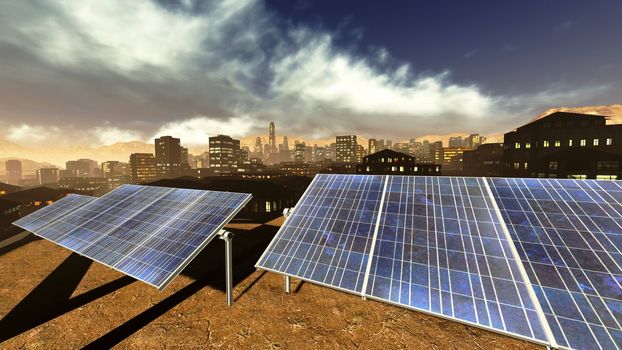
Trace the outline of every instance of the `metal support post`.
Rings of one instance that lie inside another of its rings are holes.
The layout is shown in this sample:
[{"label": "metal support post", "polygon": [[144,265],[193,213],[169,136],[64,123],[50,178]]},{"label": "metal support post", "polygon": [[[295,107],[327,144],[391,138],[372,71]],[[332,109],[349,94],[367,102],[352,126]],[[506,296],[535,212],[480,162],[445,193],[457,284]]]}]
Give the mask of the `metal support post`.
[{"label": "metal support post", "polygon": [[285,288],[285,293],[290,294],[291,290],[291,280],[290,276],[286,276],[288,275],[284,276]]},{"label": "metal support post", "polygon": [[233,234],[230,232],[222,230],[219,234],[221,239],[225,240],[225,269],[226,283],[227,305],[232,306],[234,301],[233,296],[233,277],[232,254],[232,238]]}]

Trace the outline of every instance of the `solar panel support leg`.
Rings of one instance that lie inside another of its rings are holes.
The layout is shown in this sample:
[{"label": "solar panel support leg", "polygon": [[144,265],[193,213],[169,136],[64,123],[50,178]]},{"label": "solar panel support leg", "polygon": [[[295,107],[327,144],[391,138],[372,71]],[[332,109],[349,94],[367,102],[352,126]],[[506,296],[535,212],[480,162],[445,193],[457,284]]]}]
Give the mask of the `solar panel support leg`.
[{"label": "solar panel support leg", "polygon": [[226,231],[221,231],[219,237],[225,241],[225,265],[226,285],[227,305],[232,306],[234,301],[233,294],[233,284],[232,251],[232,239],[233,233]]},{"label": "solar panel support leg", "polygon": [[286,276],[288,275],[284,276],[285,288],[285,293],[290,294],[291,292],[291,280],[290,276]]}]

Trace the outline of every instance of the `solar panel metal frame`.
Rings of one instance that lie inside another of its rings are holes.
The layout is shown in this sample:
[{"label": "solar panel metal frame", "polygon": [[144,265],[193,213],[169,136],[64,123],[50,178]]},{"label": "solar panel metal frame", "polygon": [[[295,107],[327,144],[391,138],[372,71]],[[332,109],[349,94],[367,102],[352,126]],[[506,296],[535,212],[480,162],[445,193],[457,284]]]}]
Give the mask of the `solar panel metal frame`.
[{"label": "solar panel metal frame", "polygon": [[[188,256],[160,285],[156,285],[150,282],[108,264],[99,260],[83,254],[84,253],[60,244],[59,243],[37,233],[33,232],[32,233],[44,239],[80,255],[88,257],[88,258],[123,274],[132,277],[156,288],[160,291],[166,288],[201,251],[220,233],[226,224],[236,216],[252,198],[252,195],[247,193],[236,193],[246,195],[244,200],[239,203],[236,209],[235,209],[218,225],[216,227],[201,244],[197,245],[195,249]],[[141,186],[139,187],[162,188],[171,189],[165,195],[172,192],[177,189],[173,188],[154,186]],[[196,191],[213,192],[227,193],[222,191],[216,191],[198,190]],[[97,196],[94,200],[87,203],[92,203],[97,202]],[[139,186],[137,185],[124,185],[119,188],[125,186]],[[144,209],[150,206],[148,205],[147,205]],[[193,203],[187,206],[190,207]],[[155,203],[155,199],[152,203]],[[53,223],[52,221],[48,225]],[[200,196],[197,200],[201,198]],[[141,212],[140,210],[137,214]]]},{"label": "solar panel metal frame", "polygon": [[[530,337],[525,336],[478,323],[462,319],[452,317],[441,313],[437,313],[423,309],[421,309],[371,295],[366,293],[365,288],[360,295],[365,299],[370,299],[385,303],[410,310],[441,318],[455,322],[461,323],[490,331],[499,334],[547,346],[552,346],[549,339],[554,339],[550,333],[550,329],[547,323],[542,324],[543,313],[541,311],[541,307],[537,298],[529,292],[532,288],[529,279],[525,279],[526,275],[521,274],[521,278],[529,294],[530,299],[536,310],[540,324],[545,334],[549,340],[549,342]],[[501,225],[504,229],[504,233],[508,231],[497,207],[496,213]],[[513,256],[520,270],[524,268],[519,257]],[[509,246],[511,250],[515,250],[511,237],[506,237]],[[494,197],[490,196],[490,192],[487,191],[491,201],[496,208],[496,203]],[[370,252],[369,267],[373,262],[373,252]],[[487,179],[483,177],[483,181],[485,188],[488,186]],[[459,177],[462,178],[476,178],[474,177]],[[366,277],[370,276],[369,271]],[[316,283],[312,281],[310,283]],[[490,208],[494,210],[495,208]]]},{"label": "solar panel metal frame", "polygon": [[[529,201],[532,198],[527,198],[525,191],[529,193],[544,216],[550,225],[546,226],[541,222],[541,218],[534,214],[537,219],[537,224],[527,224],[535,234],[537,228],[543,229],[546,237],[550,239],[550,233],[546,230],[549,226],[556,234],[561,235],[557,230],[568,230],[577,232],[584,231],[579,229],[574,221],[569,219],[572,215],[581,223],[596,242],[600,242],[593,234],[583,220],[580,215],[576,213],[577,209],[567,205],[571,213],[562,211],[561,213],[549,212],[540,205],[540,201],[533,193],[534,188],[530,187],[527,181],[535,181],[550,198],[561,211],[561,205],[556,202],[562,201],[565,203],[572,201],[577,203],[582,202],[571,197],[567,187],[562,186],[561,182],[574,182],[579,190],[589,197],[592,201],[586,201],[587,204],[592,202],[602,210],[602,204],[610,204],[596,191],[608,192],[599,184],[611,180],[595,180],[591,179],[587,180],[569,179],[495,179],[490,181],[501,182],[504,184],[497,187],[502,188],[511,188],[512,197],[496,192],[500,202],[504,205],[504,211],[508,218],[508,222],[512,227],[513,231],[517,237],[519,241],[513,240],[517,244],[527,243],[543,247],[548,244],[541,241],[532,243],[528,240],[523,240],[521,236],[514,226],[523,226],[510,220],[510,215],[508,211],[530,212],[535,213],[536,211],[533,204]],[[612,328],[604,324],[600,318],[601,316],[592,304],[592,301],[588,301],[590,309],[600,319],[600,324],[588,321],[586,317],[585,310],[580,307],[575,297],[577,295],[584,296],[587,300],[590,295],[600,299],[607,310],[609,307],[602,299],[603,297],[598,289],[594,289],[594,293],[589,293],[573,290],[567,286],[567,281],[561,276],[565,273],[570,273],[574,282],[570,287],[578,287],[581,283],[572,272],[580,271],[585,273],[586,269],[577,262],[578,267],[570,266],[566,261],[567,257],[560,255],[564,265],[559,265],[552,260],[549,262],[542,262],[536,261],[530,257],[526,257],[525,262],[521,261],[525,265],[532,269],[537,281],[531,284],[542,290],[544,301],[548,306],[550,312],[545,315],[549,315],[556,323],[567,317],[559,314],[557,309],[554,309],[553,304],[549,301],[550,296],[545,294],[545,289],[558,289],[568,294],[577,310],[583,319],[582,322],[577,319],[570,319],[571,322],[584,323],[593,337],[591,340],[595,341],[597,346],[602,347],[604,345],[599,342],[605,339],[595,337],[592,326],[607,328]],[[565,288],[559,287],[553,287],[541,282],[541,277],[533,268],[533,264],[545,265],[550,266],[556,269],[556,276],[564,284]],[[560,348],[571,349],[570,338],[567,337],[566,328],[559,324],[556,327],[563,342],[568,342],[568,346],[559,344],[554,336],[553,341],[554,346]],[[558,215],[562,215],[568,219],[568,222],[572,224],[573,229],[558,227],[553,220],[549,220],[549,215]],[[521,210],[505,208],[505,204],[503,198],[526,201],[528,208],[524,209],[520,203]],[[563,244],[552,243],[556,250],[559,245],[568,249],[572,259],[578,260],[571,251],[571,248],[584,250],[586,248],[572,247],[562,240]],[[586,184],[590,191],[594,191],[603,201],[597,201],[592,198],[592,194],[582,184]],[[591,218],[585,208],[579,206],[578,209],[584,212],[586,218]],[[559,192],[564,190],[570,199],[565,199]],[[511,186],[516,182],[517,184],[520,180],[524,188],[517,186]],[[604,273],[611,276],[615,276],[609,269]],[[589,183],[595,183],[599,188],[595,190]],[[602,228],[595,225],[602,234],[606,234]],[[586,241],[590,251],[598,258],[596,254]],[[614,336],[607,334],[612,342],[614,341]],[[593,284],[594,282],[586,276],[588,283]],[[615,316],[611,314],[612,319],[619,324]],[[603,247],[602,252],[612,254]],[[551,191],[555,192],[558,198],[551,195]],[[621,190],[622,188],[618,184],[614,184]],[[612,197],[619,205],[619,200]],[[613,216],[609,215],[610,219],[614,220]],[[527,254],[526,248],[522,248],[525,252]],[[617,213],[622,216],[622,211]],[[603,273],[599,271],[593,271],[597,273]],[[619,250],[619,247],[612,245]],[[615,343],[611,343],[615,346],[618,347]],[[576,341],[576,337],[571,340]],[[546,255],[550,254],[547,250]],[[530,221],[532,219],[525,217]],[[615,263],[615,259],[611,260]],[[611,297],[605,297],[611,299]]]},{"label": "solar panel metal frame", "polygon": [[[545,316],[544,315],[539,300],[532,294],[533,290],[531,281],[527,278],[526,274],[521,271],[521,277],[528,291],[529,297],[535,308],[540,322],[548,341],[541,340],[520,335],[521,334],[511,333],[465,320],[458,319],[445,315],[411,307],[367,294],[363,288],[361,292],[353,291],[329,284],[302,277],[292,274],[258,265],[265,257],[276,240],[274,238],[259,259],[255,266],[258,269],[276,273],[287,277],[291,277],[320,286],[326,287],[362,297],[364,299],[370,299],[437,317],[487,330],[499,334],[519,339],[546,346],[557,346]],[[486,194],[494,206],[494,210],[498,218],[503,229],[503,234],[510,235],[503,217],[502,217],[496,201],[490,190],[488,178],[484,177],[482,179],[486,188]],[[515,248],[511,237],[505,236],[509,241],[513,256],[520,270],[524,270],[521,258],[514,254]],[[289,212],[282,227],[295,215],[297,207],[295,206]],[[386,191],[387,180],[390,175],[385,175],[381,202],[384,202]],[[300,198],[304,198],[316,180],[316,176]],[[370,267],[373,257],[371,250],[368,256],[368,264]],[[379,212],[377,218],[377,222],[379,222],[383,212]],[[372,244],[375,244],[377,238],[374,234]],[[369,278],[369,272],[366,272],[365,279]],[[378,224],[375,229],[376,235],[378,228]],[[544,317],[545,323],[541,322]]]},{"label": "solar panel metal frame", "polygon": [[[293,274],[286,273],[273,269],[260,266],[256,263],[255,267],[267,271],[299,279],[303,281],[337,290],[358,296],[365,298],[365,297],[362,293],[329,284],[323,282],[315,281],[311,279],[303,277]],[[291,217],[295,214],[297,208],[295,205],[294,208],[290,210],[282,226],[284,226]],[[259,258],[258,262],[262,260],[268,253],[269,249],[275,241],[274,238]],[[303,193],[303,195],[299,198],[303,198],[311,188],[313,183],[316,182],[317,174],[312,181]],[[384,195],[384,189],[383,192]]]}]

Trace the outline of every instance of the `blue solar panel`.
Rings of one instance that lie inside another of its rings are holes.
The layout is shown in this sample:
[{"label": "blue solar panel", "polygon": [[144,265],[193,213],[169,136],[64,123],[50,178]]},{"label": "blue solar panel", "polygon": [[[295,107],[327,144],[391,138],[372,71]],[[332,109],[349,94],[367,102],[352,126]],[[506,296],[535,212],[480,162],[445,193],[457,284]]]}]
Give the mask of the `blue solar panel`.
[{"label": "blue solar panel", "polygon": [[332,175],[322,174],[317,175],[257,264],[260,268],[279,272],[351,292],[360,293],[362,289],[372,238],[383,191],[384,176],[342,175]]},{"label": "blue solar panel", "polygon": [[57,201],[40,209],[29,215],[19,219],[13,223],[15,225],[29,231],[34,231],[39,229],[62,217],[70,212],[75,210],[96,199],[96,197],[74,194],[70,194]]},{"label": "blue solar panel", "polygon": [[209,242],[227,222],[233,218],[251,198],[251,194],[166,188],[150,186],[124,185],[91,202],[33,233],[154,286],[162,290]]},{"label": "blue solar panel", "polygon": [[512,251],[512,242],[508,241],[483,178],[389,176],[377,238],[375,242],[365,294],[370,297],[418,310],[544,343],[547,339],[528,289]]},{"label": "blue solar panel", "polygon": [[495,179],[491,181],[494,196],[505,219],[513,240],[543,309],[556,341],[560,346],[576,349],[622,349],[622,204],[622,189],[617,181],[525,179]]}]

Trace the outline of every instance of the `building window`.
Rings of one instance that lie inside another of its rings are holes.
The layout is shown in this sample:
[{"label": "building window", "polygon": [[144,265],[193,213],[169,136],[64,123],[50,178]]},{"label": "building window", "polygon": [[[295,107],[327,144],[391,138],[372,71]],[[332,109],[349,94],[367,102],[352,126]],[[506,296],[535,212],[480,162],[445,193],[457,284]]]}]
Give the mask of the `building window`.
[{"label": "building window", "polygon": [[513,164],[514,169],[517,170],[520,168],[520,163],[516,162]]},{"label": "building window", "polygon": [[530,147],[531,149],[531,145],[530,142],[528,142],[525,144],[525,148],[529,149]]},{"label": "building window", "polygon": [[612,145],[612,140],[611,138],[607,138],[606,141],[606,145]]},{"label": "building window", "polygon": [[558,162],[556,161],[550,161],[549,164],[549,169],[552,170],[557,170],[558,168]]},{"label": "building window", "polygon": [[543,140],[543,147],[549,147],[549,141],[545,140],[544,142]]},{"label": "building window", "polygon": [[574,140],[570,139],[568,141],[568,146],[571,147],[573,146],[573,141]]},{"label": "building window", "polygon": [[561,143],[559,140],[556,140],[554,144],[555,147],[560,147]]},{"label": "building window", "polygon": [[524,169],[527,170],[528,168],[528,164],[526,161],[524,164]]},{"label": "building window", "polygon": [[583,174],[571,174],[573,175],[568,175],[568,178],[573,179],[587,179],[587,175]]},{"label": "building window", "polygon": [[600,139],[596,138],[594,139],[593,140],[593,146],[598,146],[599,144],[599,140]]},{"label": "building window", "polygon": [[599,180],[617,180],[618,178],[618,176],[616,175],[596,175],[596,179]]},{"label": "building window", "polygon": [[601,171],[602,170],[613,171],[617,171],[619,168],[619,161],[597,161],[596,166],[597,170]]},{"label": "building window", "polygon": [[400,172],[404,172],[404,166],[400,166],[399,169],[400,167]]},{"label": "building window", "polygon": [[580,142],[580,146],[586,146],[586,141],[585,139],[581,139]]},{"label": "building window", "polygon": [[521,148],[521,144],[517,142],[516,144],[515,142],[515,147],[516,149],[520,149]]}]

